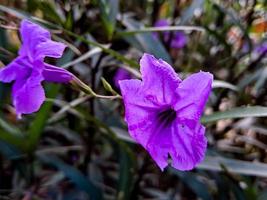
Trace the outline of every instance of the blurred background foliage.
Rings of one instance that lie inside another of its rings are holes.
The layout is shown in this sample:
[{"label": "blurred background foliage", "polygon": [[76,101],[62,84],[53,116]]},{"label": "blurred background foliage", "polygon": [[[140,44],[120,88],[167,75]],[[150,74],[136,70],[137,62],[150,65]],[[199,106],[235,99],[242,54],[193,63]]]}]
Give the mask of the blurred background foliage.
[{"label": "blurred background foliage", "polygon": [[[0,83],[0,199],[47,200],[128,199],[201,199],[205,200],[216,199],[267,199],[267,118],[267,89],[266,85],[267,73],[267,42],[266,38],[267,22],[267,2],[263,0],[205,0],[120,0],[49,0],[45,1],[31,0],[0,0],[0,54],[1,66],[5,66],[16,57],[20,42],[18,31],[20,20],[26,18],[43,25],[52,32],[54,40],[63,42],[69,46],[60,60],[47,59],[49,62],[68,69],[89,85],[99,94],[110,95],[110,86],[118,92],[113,80],[114,75],[120,67],[129,71],[133,77],[140,77],[138,61],[143,52],[148,52],[169,62],[182,77],[200,70],[212,72],[215,77],[212,94],[202,120],[207,128],[206,133],[209,143],[205,161],[194,170],[189,172],[181,172],[170,167],[162,173],[146,152],[129,137],[123,118],[123,108],[121,100],[107,100],[91,98],[74,90],[68,85],[45,84],[46,88],[47,100],[38,113],[26,116],[21,120],[17,120],[13,108],[10,104],[10,85]],[[152,31],[161,31],[152,27],[158,19],[168,19],[173,27],[166,28],[184,30],[187,36],[187,43],[184,48],[174,49],[159,38],[153,37]]]}]

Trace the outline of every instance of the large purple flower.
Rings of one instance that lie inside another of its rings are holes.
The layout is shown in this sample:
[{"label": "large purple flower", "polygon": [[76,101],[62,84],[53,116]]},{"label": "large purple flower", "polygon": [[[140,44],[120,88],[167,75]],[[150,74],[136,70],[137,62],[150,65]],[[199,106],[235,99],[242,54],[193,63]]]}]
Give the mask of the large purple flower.
[{"label": "large purple flower", "polygon": [[22,40],[22,45],[19,51],[19,56],[8,65],[0,70],[0,81],[7,83],[14,81],[12,89],[12,96],[13,104],[19,117],[23,114],[28,114],[38,111],[45,99],[45,95],[44,90],[41,84],[43,80],[53,82],[68,83],[72,78],[72,74],[65,70],[52,65],[50,65],[44,62],[44,58],[47,57],[59,58],[61,57],[66,46],[61,43],[52,41],[50,33],[46,30],[38,25],[24,19],[21,23],[20,32]]},{"label": "large purple flower", "polygon": [[[170,46],[173,48],[179,49],[184,47],[185,46],[187,42],[187,38],[183,31],[177,31],[173,33],[173,35],[172,36],[170,31],[164,31],[163,34],[163,38],[164,42],[168,43],[170,39]],[[170,25],[167,19],[161,19],[157,21],[154,26],[157,27],[161,27],[168,26]],[[155,33],[154,36],[158,37],[159,34],[157,33]],[[170,38],[171,37],[173,38]]]},{"label": "large purple flower", "polygon": [[168,164],[168,155],[172,160],[172,166],[177,169],[182,170],[190,170],[204,158],[207,142],[205,135],[205,127],[200,124],[200,118],[211,90],[211,86],[213,78],[212,74],[205,72],[201,72],[191,75],[183,81],[179,78],[171,66],[162,60],[158,60],[150,54],[144,54],[140,61],[142,81],[137,79],[125,80],[119,82],[125,107],[125,119],[128,125],[130,135],[148,151],[162,171]]}]

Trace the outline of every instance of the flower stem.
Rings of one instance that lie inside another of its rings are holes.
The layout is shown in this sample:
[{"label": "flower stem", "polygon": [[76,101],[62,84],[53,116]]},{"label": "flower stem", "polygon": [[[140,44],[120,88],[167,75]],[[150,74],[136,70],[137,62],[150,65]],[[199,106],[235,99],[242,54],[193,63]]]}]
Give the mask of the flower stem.
[{"label": "flower stem", "polygon": [[69,82],[74,86],[74,88],[80,91],[84,92],[84,93],[94,97],[99,98],[114,100],[115,99],[121,99],[122,97],[118,94],[111,96],[100,95],[95,93],[92,89],[92,88],[87,85],[78,78],[75,76],[73,76],[73,80]]}]

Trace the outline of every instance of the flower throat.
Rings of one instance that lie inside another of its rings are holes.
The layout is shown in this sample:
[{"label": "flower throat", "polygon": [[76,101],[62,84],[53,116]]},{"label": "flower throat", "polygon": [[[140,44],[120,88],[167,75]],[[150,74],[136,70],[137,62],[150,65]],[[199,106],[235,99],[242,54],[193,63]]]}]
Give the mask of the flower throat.
[{"label": "flower throat", "polygon": [[159,122],[159,123],[163,124],[164,127],[167,127],[169,125],[175,120],[176,116],[176,111],[171,108],[168,108],[168,109],[161,111],[158,113],[157,118]]}]

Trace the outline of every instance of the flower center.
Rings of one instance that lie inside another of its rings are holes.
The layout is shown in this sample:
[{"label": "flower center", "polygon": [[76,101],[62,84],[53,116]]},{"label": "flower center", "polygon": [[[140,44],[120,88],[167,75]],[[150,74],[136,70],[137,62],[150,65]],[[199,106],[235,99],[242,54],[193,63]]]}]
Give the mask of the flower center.
[{"label": "flower center", "polygon": [[162,111],[161,111],[157,114],[157,118],[159,122],[159,123],[163,124],[164,128],[165,127],[169,125],[175,120],[176,116],[176,111],[171,108],[167,108],[169,109],[166,109]]}]

